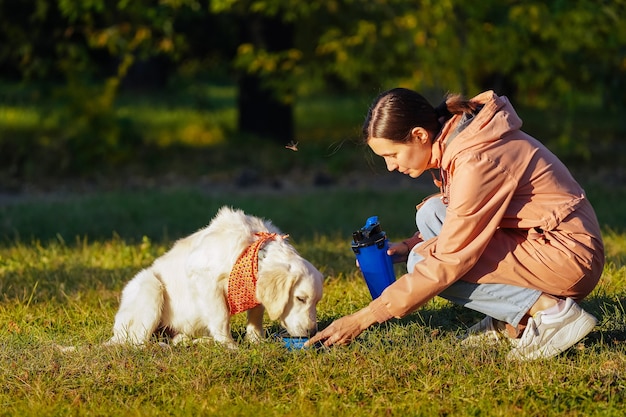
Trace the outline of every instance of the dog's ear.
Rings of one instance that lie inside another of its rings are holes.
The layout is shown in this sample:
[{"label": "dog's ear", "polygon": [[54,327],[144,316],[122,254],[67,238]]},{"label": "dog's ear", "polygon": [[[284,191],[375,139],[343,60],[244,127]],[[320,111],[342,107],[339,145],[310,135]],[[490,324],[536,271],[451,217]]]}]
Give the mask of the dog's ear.
[{"label": "dog's ear", "polygon": [[296,276],[284,269],[278,270],[266,271],[258,278],[257,285],[256,294],[258,301],[262,303],[266,310],[270,319],[275,320],[280,317],[289,302],[291,294],[291,290],[296,280]]}]

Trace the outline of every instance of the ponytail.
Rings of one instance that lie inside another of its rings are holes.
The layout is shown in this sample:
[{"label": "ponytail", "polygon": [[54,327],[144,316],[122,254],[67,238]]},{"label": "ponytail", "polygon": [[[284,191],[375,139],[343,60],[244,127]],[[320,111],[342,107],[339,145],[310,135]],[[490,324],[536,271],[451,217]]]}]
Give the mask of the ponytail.
[{"label": "ponytail", "polygon": [[449,94],[444,101],[435,108],[435,112],[440,119],[443,118],[444,123],[454,115],[458,115],[466,113],[472,113],[478,108],[478,104],[470,100],[467,100],[462,94]]}]

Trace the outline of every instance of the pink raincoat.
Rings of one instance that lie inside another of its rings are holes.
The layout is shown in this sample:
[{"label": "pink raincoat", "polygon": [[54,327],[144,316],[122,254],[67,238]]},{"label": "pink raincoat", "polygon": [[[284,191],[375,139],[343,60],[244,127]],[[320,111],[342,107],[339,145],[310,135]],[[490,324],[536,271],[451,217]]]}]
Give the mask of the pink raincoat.
[{"label": "pink raincoat", "polygon": [[414,248],[426,259],[416,264],[412,272],[401,277],[369,305],[379,322],[409,314],[458,280],[479,283],[501,283],[537,289],[552,295],[580,300],[591,292],[599,280],[604,264],[604,250],[597,218],[583,190],[560,160],[538,141],[520,130],[522,122],[506,97],[499,97],[489,90],[472,99],[483,106],[468,126],[448,142],[461,116],[454,116],[443,127],[435,142],[431,161],[441,168],[443,199],[448,203],[446,216],[440,235]]}]

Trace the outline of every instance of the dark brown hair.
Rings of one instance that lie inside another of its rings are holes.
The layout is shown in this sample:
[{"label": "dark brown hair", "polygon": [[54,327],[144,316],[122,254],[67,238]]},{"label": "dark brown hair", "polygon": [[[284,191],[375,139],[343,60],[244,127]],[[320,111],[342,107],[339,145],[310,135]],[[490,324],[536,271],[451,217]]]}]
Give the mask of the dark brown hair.
[{"label": "dark brown hair", "polygon": [[476,109],[476,104],[466,99],[461,95],[457,94],[447,96],[441,104],[435,108],[420,94],[412,90],[401,88],[394,88],[380,94],[373,102],[369,109],[363,125],[363,140],[367,143],[370,138],[374,137],[387,139],[398,142],[406,142],[410,140],[410,133],[413,128],[418,127],[424,128],[434,136],[439,132],[443,123],[454,115],[472,111]]}]

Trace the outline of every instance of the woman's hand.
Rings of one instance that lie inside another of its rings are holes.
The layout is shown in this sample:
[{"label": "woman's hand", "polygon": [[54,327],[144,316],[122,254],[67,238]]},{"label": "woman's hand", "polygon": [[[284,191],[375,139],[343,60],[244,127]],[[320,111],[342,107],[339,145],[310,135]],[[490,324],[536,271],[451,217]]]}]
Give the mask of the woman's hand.
[{"label": "woman's hand", "polygon": [[390,243],[389,247],[386,253],[391,256],[393,264],[394,263],[406,262],[410,251],[408,245],[404,242],[400,242],[398,243]]},{"label": "woman's hand", "polygon": [[305,347],[311,346],[318,342],[322,342],[324,346],[341,345],[346,345],[377,321],[371,312],[368,306],[354,313],[336,320],[323,330],[318,333],[305,343]]}]

